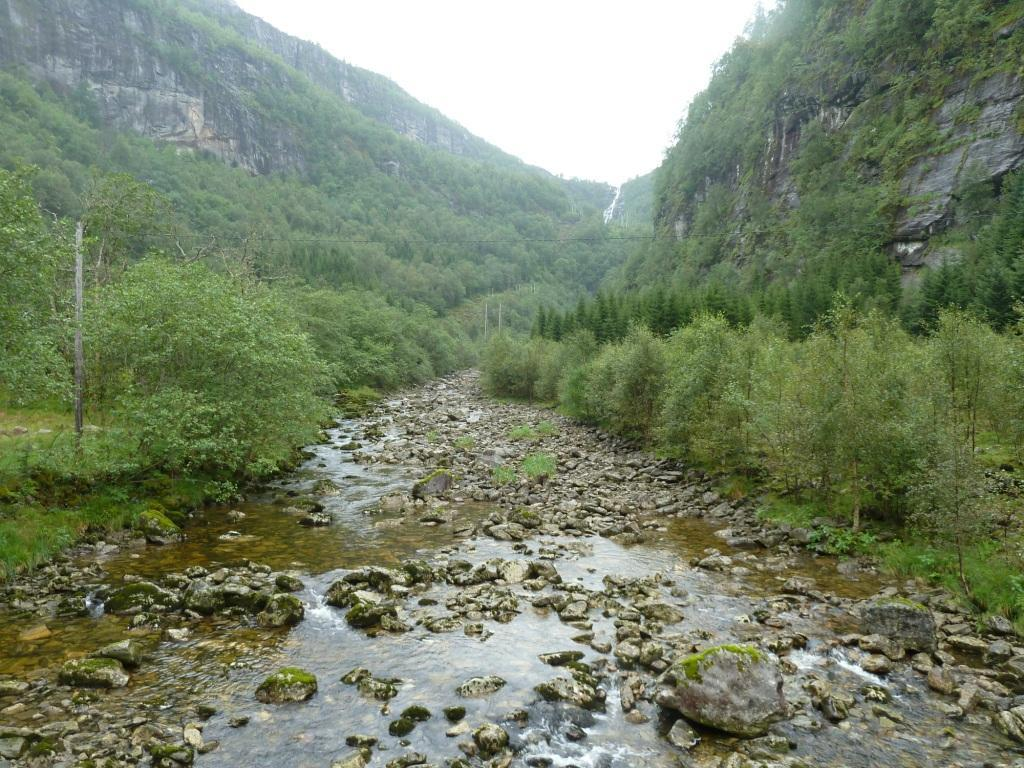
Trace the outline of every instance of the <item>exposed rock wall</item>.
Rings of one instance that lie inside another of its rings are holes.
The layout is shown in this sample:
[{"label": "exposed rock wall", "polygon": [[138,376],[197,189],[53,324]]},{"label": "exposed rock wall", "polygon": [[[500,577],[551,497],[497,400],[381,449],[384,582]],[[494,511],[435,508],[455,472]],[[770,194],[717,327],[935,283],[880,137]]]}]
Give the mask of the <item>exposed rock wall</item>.
[{"label": "exposed rock wall", "polygon": [[[298,139],[279,125],[269,125],[249,96],[262,88],[288,89],[295,69],[320,87],[410,139],[454,154],[514,163],[512,159],[431,108],[417,102],[388,79],[338,60],[316,45],[294,38],[225,2],[172,4],[142,0],[0,0],[0,67],[24,71],[62,91],[83,90],[93,97],[103,123],[172,143],[184,150],[202,150],[257,173],[302,168],[306,160]],[[226,43],[218,28],[232,30],[244,38],[244,45]],[[175,15],[182,9],[210,24],[188,24]]]}]

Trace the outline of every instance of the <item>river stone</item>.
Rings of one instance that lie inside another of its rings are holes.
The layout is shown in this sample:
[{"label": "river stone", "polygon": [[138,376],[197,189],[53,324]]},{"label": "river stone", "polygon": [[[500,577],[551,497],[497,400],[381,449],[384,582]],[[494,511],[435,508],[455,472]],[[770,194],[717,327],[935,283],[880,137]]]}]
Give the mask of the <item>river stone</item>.
[{"label": "river stone", "polygon": [[352,753],[331,763],[331,768],[365,768],[369,763],[373,753],[367,748],[362,748]]},{"label": "river stone", "polygon": [[328,512],[321,510],[311,510],[299,519],[299,524],[306,527],[325,527],[330,526],[333,522],[333,518]]},{"label": "river stone", "polygon": [[155,768],[176,768],[193,764],[195,754],[192,747],[184,744],[170,744],[154,741],[145,748],[152,758],[151,765]]},{"label": "river stone", "polygon": [[472,698],[486,696],[497,691],[506,685],[506,681],[498,676],[483,676],[470,678],[457,687],[456,692],[458,695],[466,698]]},{"label": "river stone", "polygon": [[560,676],[537,685],[534,690],[546,701],[559,701],[589,710],[601,710],[604,706],[604,691],[598,689],[591,676],[580,673],[575,673],[570,676]]},{"label": "river stone", "polygon": [[993,719],[996,726],[1003,734],[1012,739],[1019,742],[1024,743],[1024,704],[996,714]]},{"label": "river stone", "polygon": [[674,746],[681,749],[688,750],[697,745],[701,738],[685,719],[679,718],[673,725],[666,735],[667,740]]},{"label": "river stone", "polygon": [[222,589],[204,580],[200,579],[192,582],[185,591],[183,598],[186,608],[202,615],[209,615],[225,607],[225,598]]},{"label": "river stone", "polygon": [[127,667],[132,668],[138,667],[143,659],[143,650],[140,644],[133,640],[127,639],[106,645],[90,655],[95,658],[102,658],[115,659]]},{"label": "river stone", "polygon": [[652,602],[636,606],[640,613],[649,621],[655,621],[665,624],[674,624],[683,620],[684,616],[681,610],[669,604],[661,602]]},{"label": "river stone", "polygon": [[371,676],[367,676],[359,679],[356,684],[358,689],[362,694],[373,698],[380,701],[387,701],[396,696],[398,692],[397,681],[380,679]]},{"label": "river stone", "polygon": [[289,574],[278,574],[275,579],[275,587],[282,592],[292,593],[301,591],[305,588],[302,581],[296,577]]},{"label": "river stone", "polygon": [[922,605],[903,598],[892,597],[873,601],[861,609],[861,630],[864,635],[882,635],[898,643],[907,649],[923,651],[934,649],[936,642],[936,629],[934,619],[929,609]]},{"label": "river stone", "polygon": [[183,538],[180,528],[174,523],[161,511],[154,509],[150,509],[141,513],[137,522],[137,526],[142,532],[149,543],[159,545],[164,545],[179,541]]},{"label": "river stone", "polygon": [[481,754],[485,759],[498,753],[508,746],[509,740],[509,735],[504,729],[492,723],[486,723],[473,731],[473,738],[479,749]]},{"label": "river stone", "polygon": [[24,642],[33,642],[48,638],[52,635],[52,631],[45,625],[39,625],[22,631],[18,636],[18,640]]},{"label": "river stone", "polygon": [[560,618],[565,621],[579,621],[587,618],[589,607],[587,601],[583,600],[578,600],[568,603],[559,613]]},{"label": "river stone", "polygon": [[560,651],[558,652],[540,654],[538,658],[544,663],[554,667],[564,666],[570,663],[581,661],[584,657],[584,653],[580,651]]},{"label": "river stone", "polygon": [[304,607],[301,601],[294,595],[278,593],[271,597],[265,609],[256,617],[260,626],[270,628],[290,627],[298,624],[304,617]]},{"label": "river stone", "polygon": [[676,710],[691,721],[738,736],[751,737],[764,734],[770,725],[787,714],[787,705],[783,692],[783,681],[777,660],[751,646],[726,645],[712,648],[676,661],[662,677],[663,688],[658,691],[656,700],[663,707]]},{"label": "river stone", "polygon": [[991,615],[986,621],[986,625],[989,632],[997,635],[1010,636],[1014,634],[1014,629],[1012,624],[1006,617],[999,615]]},{"label": "river stone", "polygon": [[18,696],[22,695],[29,690],[29,683],[20,680],[12,679],[4,679],[0,681],[0,697],[11,696]]},{"label": "river stone", "polygon": [[504,560],[498,566],[498,573],[503,580],[510,584],[519,584],[526,580],[530,572],[530,566],[529,562],[521,560]]},{"label": "river stone", "polygon": [[129,676],[118,660],[107,658],[74,659],[65,663],[59,673],[59,681],[63,684],[78,687],[101,688],[117,688],[126,686],[129,681]]},{"label": "river stone", "polygon": [[179,601],[175,594],[152,583],[143,581],[126,585],[116,590],[105,602],[105,610],[111,613],[123,613],[141,610],[146,611],[153,611],[160,607],[169,609],[177,606]]},{"label": "river stone", "polygon": [[299,668],[290,667],[282,669],[266,678],[256,690],[256,698],[263,703],[279,703],[304,701],[312,697],[317,691],[317,681],[315,676]]},{"label": "river stone", "polygon": [[394,606],[386,604],[374,604],[363,601],[357,601],[345,615],[346,622],[352,627],[366,629],[379,627],[385,618],[397,619],[397,611]]},{"label": "river stone", "polygon": [[930,688],[935,691],[947,695],[951,695],[957,687],[957,680],[949,668],[944,666],[933,666],[927,674],[927,683]]},{"label": "river stone", "polygon": [[983,654],[988,648],[988,643],[980,638],[968,635],[954,635],[947,638],[949,645],[961,652],[978,655]]},{"label": "river stone", "polygon": [[11,759],[18,759],[25,751],[29,744],[28,739],[23,736],[17,735],[0,736],[0,758]]},{"label": "river stone", "polygon": [[450,471],[441,469],[436,471],[427,477],[414,484],[412,491],[412,495],[414,499],[425,499],[442,495],[448,492],[454,484],[454,477]]},{"label": "river stone", "polygon": [[1002,640],[997,640],[988,645],[984,653],[983,660],[986,665],[991,666],[995,666],[1009,660],[1013,655],[1013,649],[1009,642]]}]

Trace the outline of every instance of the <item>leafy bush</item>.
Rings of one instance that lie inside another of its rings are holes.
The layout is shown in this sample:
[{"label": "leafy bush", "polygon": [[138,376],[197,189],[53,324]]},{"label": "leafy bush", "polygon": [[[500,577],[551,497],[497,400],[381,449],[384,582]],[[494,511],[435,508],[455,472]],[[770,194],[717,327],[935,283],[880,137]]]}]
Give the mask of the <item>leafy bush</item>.
[{"label": "leafy bush", "polygon": [[90,395],[132,427],[139,454],[151,463],[169,469],[261,475],[272,471],[290,458],[294,447],[315,440],[319,421],[327,414],[325,372],[308,340],[279,296],[261,286],[243,286],[200,265],[178,265],[152,257],[128,270],[122,279],[98,291],[88,317]]}]

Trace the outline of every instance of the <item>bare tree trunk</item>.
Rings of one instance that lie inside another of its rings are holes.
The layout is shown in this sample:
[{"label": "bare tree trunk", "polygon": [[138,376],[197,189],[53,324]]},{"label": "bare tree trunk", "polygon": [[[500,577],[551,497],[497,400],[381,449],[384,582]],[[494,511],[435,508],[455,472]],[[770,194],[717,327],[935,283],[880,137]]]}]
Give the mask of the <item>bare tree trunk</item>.
[{"label": "bare tree trunk", "polygon": [[81,452],[81,442],[84,423],[84,382],[83,319],[84,289],[83,282],[83,258],[82,253],[83,225],[80,220],[76,225],[75,242],[75,327],[74,350],[74,411],[76,450]]}]

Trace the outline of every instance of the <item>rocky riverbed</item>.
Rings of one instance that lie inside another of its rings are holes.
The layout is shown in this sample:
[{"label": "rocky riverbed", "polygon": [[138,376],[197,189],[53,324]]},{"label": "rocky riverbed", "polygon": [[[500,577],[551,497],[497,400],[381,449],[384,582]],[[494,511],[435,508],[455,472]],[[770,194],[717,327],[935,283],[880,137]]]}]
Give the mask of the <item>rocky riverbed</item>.
[{"label": "rocky riverbed", "polygon": [[702,475],[533,407],[486,401],[469,372],[422,387],[330,430],[299,472],[231,507],[198,512],[180,543],[164,536],[94,543],[2,590],[0,603],[0,764],[51,766],[196,765],[363,766],[715,766],[1024,766],[1024,648],[1004,621],[978,622],[948,595],[913,583],[893,583],[866,565],[816,557],[804,548],[809,532],[760,525],[751,504],[720,498]]}]

